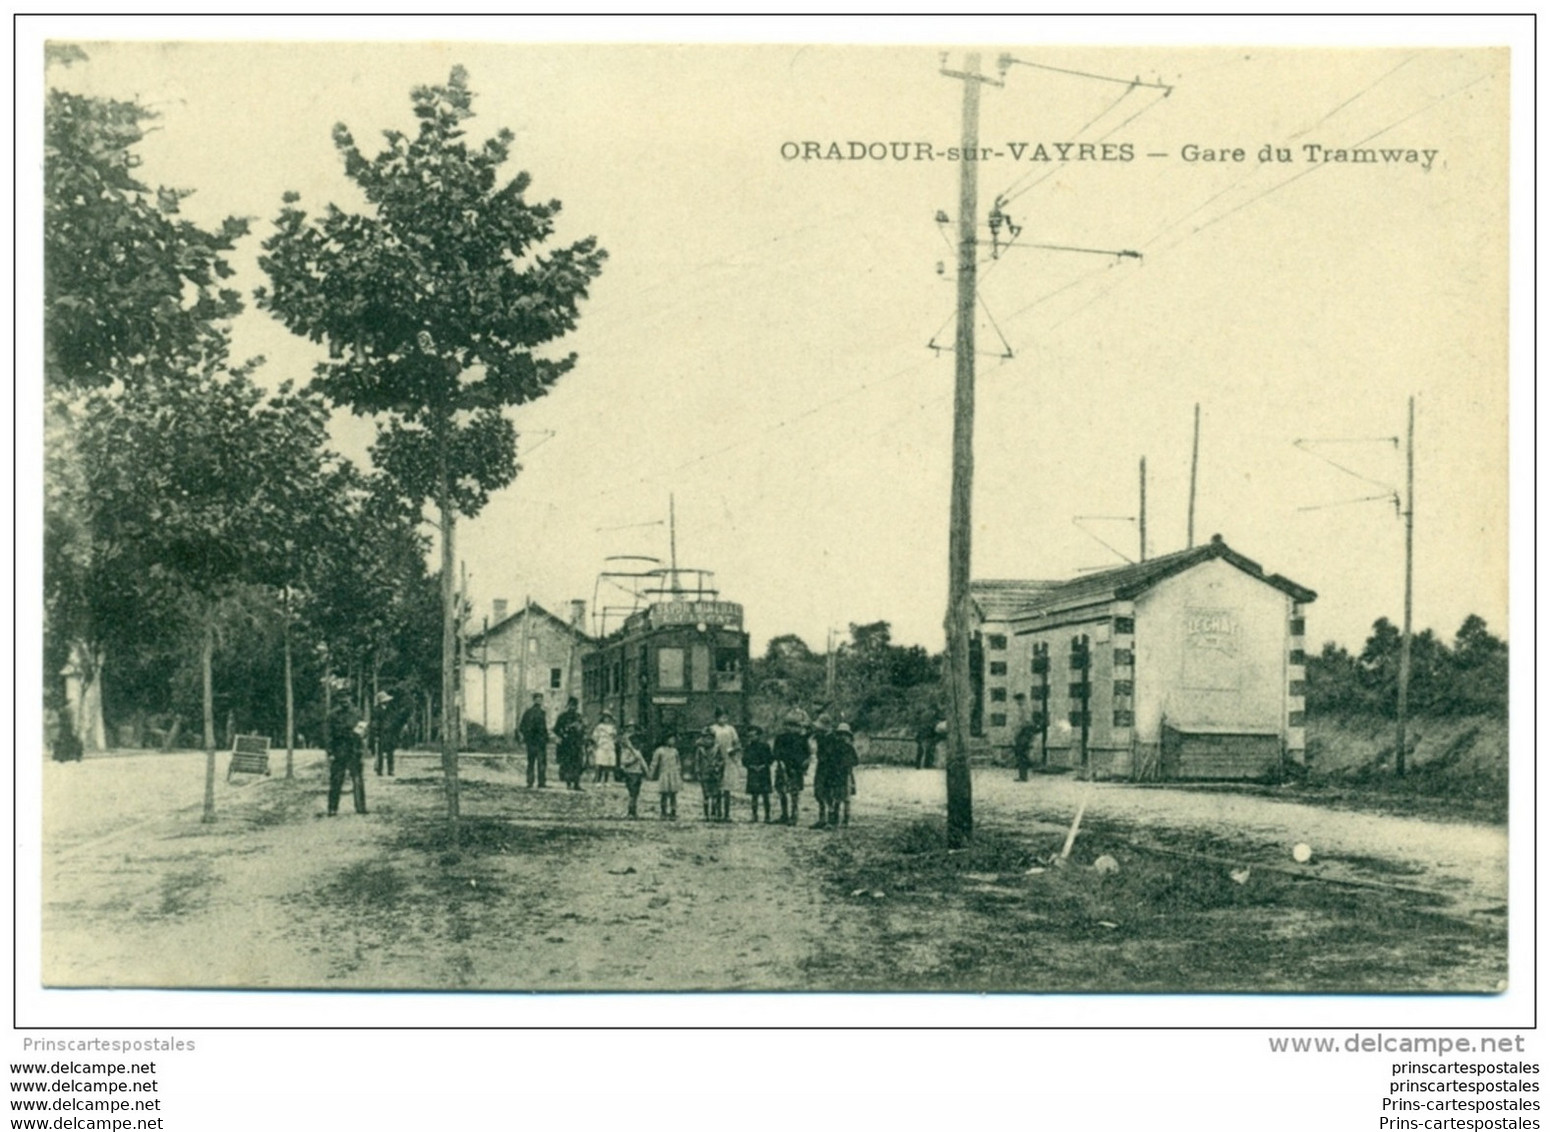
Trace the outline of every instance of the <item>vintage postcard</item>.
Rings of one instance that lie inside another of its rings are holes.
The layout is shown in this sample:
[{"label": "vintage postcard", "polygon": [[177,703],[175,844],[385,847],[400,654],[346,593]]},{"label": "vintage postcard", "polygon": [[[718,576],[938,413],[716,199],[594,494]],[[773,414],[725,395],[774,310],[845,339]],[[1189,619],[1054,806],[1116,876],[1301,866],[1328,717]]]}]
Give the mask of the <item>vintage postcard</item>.
[{"label": "vintage postcard", "polygon": [[1199,993],[1499,995],[1528,972],[1508,965],[1509,838],[1508,633],[1508,100],[1512,61],[1506,48],[1081,47],[50,40],[44,73],[42,373],[45,478],[43,705],[41,872],[40,982],[49,989]]}]

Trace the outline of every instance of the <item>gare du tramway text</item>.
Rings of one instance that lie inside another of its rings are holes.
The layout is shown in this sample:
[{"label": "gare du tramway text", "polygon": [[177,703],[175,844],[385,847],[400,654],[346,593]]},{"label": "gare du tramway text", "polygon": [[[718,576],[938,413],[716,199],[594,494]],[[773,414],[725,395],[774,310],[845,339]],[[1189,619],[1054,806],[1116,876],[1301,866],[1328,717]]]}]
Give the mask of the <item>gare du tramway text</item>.
[{"label": "gare du tramway text", "polygon": [[[1000,146],[963,147],[916,140],[811,140],[785,140],[778,149],[784,161],[989,162],[999,160],[1042,163],[1092,162],[1107,163],[1131,163],[1139,156],[1134,143],[1008,142]],[[1185,164],[1329,164],[1414,166],[1429,172],[1440,153],[1440,148],[1336,146],[1308,142],[1289,147],[1267,143],[1258,147],[1238,145],[1207,145],[1193,142],[1181,145],[1175,153]],[[1174,157],[1174,150],[1144,152],[1146,158]]]}]

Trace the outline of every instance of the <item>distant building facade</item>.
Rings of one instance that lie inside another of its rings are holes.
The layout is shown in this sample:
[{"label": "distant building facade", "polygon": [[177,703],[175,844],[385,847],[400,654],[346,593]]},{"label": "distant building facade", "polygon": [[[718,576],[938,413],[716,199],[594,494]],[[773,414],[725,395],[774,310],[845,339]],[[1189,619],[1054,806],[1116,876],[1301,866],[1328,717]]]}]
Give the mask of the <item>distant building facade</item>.
[{"label": "distant building facade", "polygon": [[1305,611],[1317,594],[1244,558],[1216,536],[1203,546],[1064,581],[978,581],[970,586],[976,617],[974,672],[976,729],[995,746],[1009,746],[1024,719],[1035,727],[1032,760],[1056,767],[1086,767],[1099,776],[1174,779],[1236,779],[1269,777],[1304,757]]},{"label": "distant building facade", "polygon": [[542,695],[551,725],[570,695],[580,697],[583,656],[593,645],[584,628],[585,603],[573,600],[568,621],[531,602],[507,615],[505,601],[496,601],[489,627],[466,638],[463,652],[462,717],[466,733],[477,727],[487,734],[513,737],[518,720],[536,692]]}]

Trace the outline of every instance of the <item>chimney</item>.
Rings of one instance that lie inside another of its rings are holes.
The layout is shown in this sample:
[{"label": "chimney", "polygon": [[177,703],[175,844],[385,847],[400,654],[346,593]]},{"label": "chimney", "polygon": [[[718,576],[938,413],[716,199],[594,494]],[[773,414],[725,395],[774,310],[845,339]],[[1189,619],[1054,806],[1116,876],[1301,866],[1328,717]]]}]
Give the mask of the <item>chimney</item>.
[{"label": "chimney", "polygon": [[492,623],[498,624],[505,619],[507,615],[508,603],[506,599],[502,598],[493,599],[492,606]]},{"label": "chimney", "polygon": [[586,604],[584,600],[574,599],[570,602],[571,612],[571,626],[578,630],[585,631],[585,620]]}]

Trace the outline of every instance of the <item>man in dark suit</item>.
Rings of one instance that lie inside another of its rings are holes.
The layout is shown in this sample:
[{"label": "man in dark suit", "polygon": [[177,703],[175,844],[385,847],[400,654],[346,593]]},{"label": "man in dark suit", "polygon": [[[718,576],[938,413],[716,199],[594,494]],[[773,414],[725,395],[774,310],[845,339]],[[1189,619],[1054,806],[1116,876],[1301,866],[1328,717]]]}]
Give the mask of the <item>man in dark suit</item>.
[{"label": "man in dark suit", "polygon": [[540,788],[546,788],[547,752],[549,730],[542,693],[533,693],[531,706],[524,712],[520,720],[518,729],[526,748],[527,758],[527,787],[532,788],[535,784]]},{"label": "man in dark suit", "polygon": [[329,785],[327,811],[329,816],[337,815],[344,779],[348,774],[352,779],[352,790],[355,811],[359,814],[366,814],[363,760],[365,735],[367,727],[365,721],[352,705],[347,702],[337,707],[330,719],[327,749],[329,768]]}]

